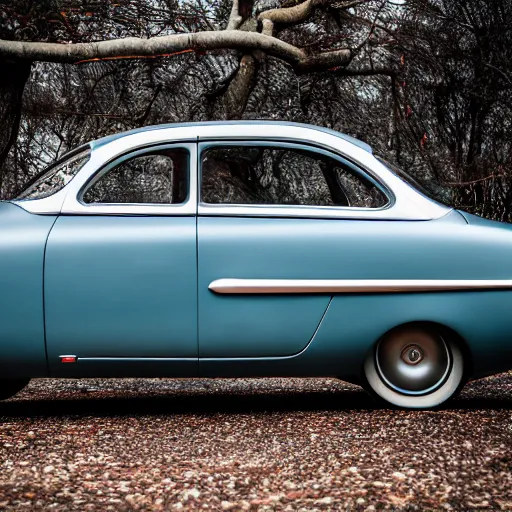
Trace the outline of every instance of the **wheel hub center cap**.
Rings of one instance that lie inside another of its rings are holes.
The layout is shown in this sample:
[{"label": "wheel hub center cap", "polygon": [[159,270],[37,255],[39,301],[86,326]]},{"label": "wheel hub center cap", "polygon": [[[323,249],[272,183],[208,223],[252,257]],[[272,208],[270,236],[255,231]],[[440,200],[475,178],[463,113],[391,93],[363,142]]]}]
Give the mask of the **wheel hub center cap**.
[{"label": "wheel hub center cap", "polygon": [[408,345],[403,349],[401,353],[401,357],[404,362],[409,365],[416,365],[422,361],[424,357],[423,350],[419,346],[415,345]]}]

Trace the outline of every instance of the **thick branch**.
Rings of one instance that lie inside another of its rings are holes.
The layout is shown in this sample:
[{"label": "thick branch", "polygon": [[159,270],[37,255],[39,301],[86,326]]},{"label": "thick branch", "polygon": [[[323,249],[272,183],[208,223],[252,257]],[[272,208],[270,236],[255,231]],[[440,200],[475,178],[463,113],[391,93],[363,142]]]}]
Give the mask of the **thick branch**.
[{"label": "thick branch", "polygon": [[65,63],[75,63],[83,60],[104,59],[120,57],[138,57],[164,55],[186,50],[246,49],[250,50],[259,49],[271,55],[282,58],[292,63],[298,63],[306,56],[303,51],[276,38],[265,36],[255,32],[227,31],[208,31],[193,33],[179,34],[143,39],[133,37],[88,43],[74,43],[70,44],[31,42],[25,42],[0,40],[0,58],[4,59],[54,62]]},{"label": "thick branch", "polygon": [[[300,23],[306,20],[311,16],[312,12],[315,7],[329,3],[332,0],[307,0],[292,7],[277,8],[262,12],[259,16],[259,20],[268,20],[275,24],[295,24]],[[368,1],[369,0],[355,0],[335,5],[337,9],[346,9],[351,8]]]},{"label": "thick branch", "polygon": [[257,61],[252,55],[244,55],[241,60],[239,69],[229,85],[224,95],[224,100],[226,115],[227,119],[240,119],[245,111],[250,94],[253,88],[257,69]]},{"label": "thick branch", "polygon": [[253,5],[253,0],[233,0],[233,3],[228,23],[226,30],[236,30],[240,28],[246,19],[250,17],[252,11]]},{"label": "thick branch", "polygon": [[239,12],[239,0],[233,0],[233,2],[228,23],[226,30],[235,30],[241,26],[243,19]]},{"label": "thick branch", "polygon": [[274,23],[269,19],[263,19],[262,22],[262,33],[265,35],[272,36],[273,34]]},{"label": "thick branch", "polygon": [[317,0],[307,0],[293,7],[272,9],[267,11],[262,12],[259,16],[260,20],[268,19],[274,23],[285,24],[298,23],[307,19],[310,15],[315,4],[320,2]]},{"label": "thick branch", "polygon": [[295,68],[298,73],[319,72],[339,68],[339,67],[343,68],[349,64],[352,58],[352,52],[347,49],[340,49],[342,50],[337,50],[319,53],[308,56],[308,57],[300,62]]},{"label": "thick branch", "polygon": [[115,58],[162,56],[182,51],[193,50],[201,51],[223,49],[259,50],[288,62],[300,72],[325,70],[333,67],[349,65],[352,53],[346,49],[310,56],[303,50],[273,37],[258,33],[233,30],[224,31],[208,31],[149,38],[151,39],[129,38],[87,43],[62,44],[56,43],[26,42],[0,40],[0,59],[15,61],[40,61],[64,63],[75,63],[86,60],[99,60]]}]

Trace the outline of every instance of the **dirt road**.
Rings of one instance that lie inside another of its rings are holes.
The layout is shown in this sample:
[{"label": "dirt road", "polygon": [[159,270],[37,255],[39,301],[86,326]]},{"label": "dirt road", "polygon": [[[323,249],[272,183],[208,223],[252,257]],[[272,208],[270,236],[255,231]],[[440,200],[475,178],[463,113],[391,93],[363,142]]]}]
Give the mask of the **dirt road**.
[{"label": "dirt road", "polygon": [[231,510],[372,510],[386,508],[397,510],[454,509],[512,510],[512,372],[471,384],[446,408],[433,412],[413,412],[384,409],[358,388],[332,379],[148,380],[37,380],[16,397],[0,405],[0,510]]}]

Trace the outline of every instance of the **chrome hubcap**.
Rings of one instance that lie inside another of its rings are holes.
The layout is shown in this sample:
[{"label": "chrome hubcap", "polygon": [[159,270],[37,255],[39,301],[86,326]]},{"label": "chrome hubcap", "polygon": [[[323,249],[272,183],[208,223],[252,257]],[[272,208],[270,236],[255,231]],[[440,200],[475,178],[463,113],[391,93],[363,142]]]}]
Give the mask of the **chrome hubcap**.
[{"label": "chrome hubcap", "polygon": [[401,358],[404,362],[411,365],[415,365],[420,363],[424,356],[422,349],[416,345],[409,345],[402,350]]},{"label": "chrome hubcap", "polygon": [[451,362],[451,356],[447,346],[441,336],[418,328],[404,328],[392,332],[379,342],[376,352],[376,363],[377,369],[383,381],[391,388],[403,394],[416,395],[430,393],[442,385],[449,373]]}]

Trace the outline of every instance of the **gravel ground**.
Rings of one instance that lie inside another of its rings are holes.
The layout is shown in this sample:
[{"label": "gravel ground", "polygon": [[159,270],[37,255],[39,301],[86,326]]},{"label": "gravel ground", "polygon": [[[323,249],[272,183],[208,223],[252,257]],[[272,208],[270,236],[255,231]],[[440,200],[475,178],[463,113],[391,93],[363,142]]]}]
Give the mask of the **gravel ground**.
[{"label": "gravel ground", "polygon": [[378,509],[409,510],[512,510],[512,372],[472,383],[446,408],[432,412],[402,411],[383,408],[357,387],[331,379],[269,379],[209,380],[203,379],[35,380],[15,398],[0,404],[0,510],[198,510],[374,510]]}]

